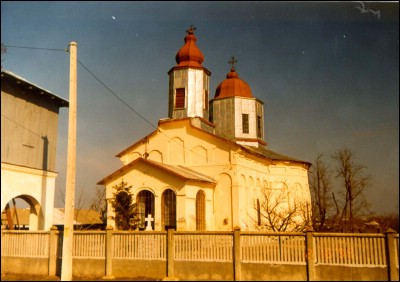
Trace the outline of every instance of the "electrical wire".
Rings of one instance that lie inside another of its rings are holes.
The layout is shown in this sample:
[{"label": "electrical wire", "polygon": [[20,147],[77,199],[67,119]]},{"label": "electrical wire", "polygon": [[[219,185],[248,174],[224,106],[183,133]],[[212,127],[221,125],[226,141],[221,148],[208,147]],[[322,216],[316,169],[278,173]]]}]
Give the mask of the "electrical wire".
[{"label": "electrical wire", "polygon": [[16,48],[25,49],[42,50],[53,51],[57,51],[68,52],[68,49],[49,48],[32,47],[26,46],[20,46],[6,45],[2,45],[6,48]]},{"label": "electrical wire", "polygon": [[[153,128],[157,130],[159,128],[158,127],[152,124],[152,123],[139,113],[132,107],[120,97],[111,89],[99,78],[85,65],[78,59],[78,63],[96,80],[115,97],[122,103],[143,120]],[[56,51],[69,52],[68,48],[64,49],[56,48],[43,48],[39,47],[23,46],[7,45],[3,45],[4,47],[9,48],[13,48],[28,49],[37,50]],[[165,136],[170,140],[175,142],[184,147],[182,148],[207,160],[207,158],[187,148],[173,138],[169,137],[166,133],[160,130],[157,131],[159,132]]]},{"label": "electrical wire", "polygon": [[158,128],[155,126],[149,121],[134,109],[127,103],[121,98],[113,91],[103,82],[92,72],[80,61],[78,59],[78,63],[90,74],[104,87],[112,94],[121,102],[137,115],[152,127],[156,129]]}]

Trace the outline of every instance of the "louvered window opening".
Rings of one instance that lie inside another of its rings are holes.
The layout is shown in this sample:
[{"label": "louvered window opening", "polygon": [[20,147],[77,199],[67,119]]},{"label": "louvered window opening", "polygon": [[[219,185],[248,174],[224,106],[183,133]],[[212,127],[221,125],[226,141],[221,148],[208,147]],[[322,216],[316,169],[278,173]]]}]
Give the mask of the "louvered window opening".
[{"label": "louvered window opening", "polygon": [[175,100],[175,108],[185,108],[185,88],[178,88],[176,89]]},{"label": "louvered window opening", "polygon": [[262,132],[261,127],[262,129],[261,125],[262,125],[261,121],[261,117],[259,116],[257,116],[257,136],[258,138],[262,138]]},{"label": "louvered window opening", "polygon": [[242,132],[245,133],[249,133],[249,115],[247,114],[242,114]]}]

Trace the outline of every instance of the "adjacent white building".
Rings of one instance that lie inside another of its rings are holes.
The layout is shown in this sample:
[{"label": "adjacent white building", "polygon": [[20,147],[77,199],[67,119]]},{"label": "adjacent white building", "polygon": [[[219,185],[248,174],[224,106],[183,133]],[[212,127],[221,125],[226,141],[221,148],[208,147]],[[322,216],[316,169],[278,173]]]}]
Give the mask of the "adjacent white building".
[{"label": "adjacent white building", "polygon": [[[52,225],[55,187],[55,180],[58,174],[55,170],[59,111],[60,107],[69,107],[67,101],[13,73],[2,68],[1,73],[1,211],[8,211],[10,201],[17,198],[25,200],[30,205],[30,220],[29,224],[30,230],[49,230]],[[15,225],[9,221],[10,226]],[[9,220],[13,219],[9,216]]]}]

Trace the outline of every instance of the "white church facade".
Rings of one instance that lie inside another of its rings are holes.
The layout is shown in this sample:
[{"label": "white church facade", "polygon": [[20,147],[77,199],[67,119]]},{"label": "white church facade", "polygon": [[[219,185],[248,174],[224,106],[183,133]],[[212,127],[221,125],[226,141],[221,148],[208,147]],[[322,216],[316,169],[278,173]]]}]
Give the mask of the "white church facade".
[{"label": "white church facade", "polygon": [[[178,230],[188,230],[230,231],[238,227],[242,230],[270,230],[268,220],[263,213],[263,209],[275,204],[278,217],[285,218],[286,211],[292,207],[305,207],[294,218],[301,226],[306,220],[305,215],[311,202],[308,179],[309,162],[298,160],[269,150],[265,141],[264,124],[264,103],[253,96],[249,85],[238,77],[232,57],[232,67],[225,80],[218,85],[213,99],[209,100],[209,81],[211,72],[201,65],[205,58],[197,46],[192,26],[185,37],[185,43],[175,56],[177,64],[169,72],[169,103],[168,118],[159,120],[157,129],[116,155],[122,161],[122,167],[97,183],[105,186],[108,203],[108,225],[115,226],[112,216],[114,215],[110,201],[113,196],[113,187],[124,181],[129,185],[137,203],[141,220],[140,229],[145,230],[150,221],[152,230],[165,230],[171,228]],[[285,194],[285,200],[278,202],[275,196]],[[152,218],[146,224],[145,218]]]}]

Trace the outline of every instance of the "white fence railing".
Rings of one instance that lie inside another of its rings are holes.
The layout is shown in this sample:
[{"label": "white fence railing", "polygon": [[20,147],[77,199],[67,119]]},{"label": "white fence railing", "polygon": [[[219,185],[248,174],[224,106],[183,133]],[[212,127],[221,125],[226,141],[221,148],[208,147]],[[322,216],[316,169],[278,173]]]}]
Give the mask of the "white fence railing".
[{"label": "white fence railing", "polygon": [[92,231],[74,231],[73,240],[73,258],[77,258],[100,259],[105,259],[105,252],[106,242],[105,244],[106,236],[106,232]]},{"label": "white fence railing", "polygon": [[[314,233],[313,233],[313,264],[318,265],[340,265],[362,267],[382,267],[388,265],[388,258],[386,242],[386,236],[381,234]],[[302,233],[289,233],[240,232],[240,260],[244,263],[295,264],[306,264],[306,235]],[[173,238],[174,246],[174,259],[178,261],[199,261],[232,262],[234,255],[234,237],[233,232],[174,232]],[[167,232],[137,232],[115,231],[112,234],[112,258],[120,259],[167,260]],[[2,257],[28,257],[49,258],[50,233],[45,231],[2,231],[1,240],[1,251]],[[106,259],[107,236],[105,231],[75,231],[73,239],[73,258]],[[394,237],[394,262],[398,270],[399,264],[399,237],[397,233]],[[59,259],[61,258],[62,250],[62,233],[56,233],[55,248]]]},{"label": "white fence railing", "polygon": [[314,236],[315,243],[314,245],[316,253],[316,258],[315,263],[317,264],[341,265],[354,266],[386,266],[385,237],[384,235],[377,235],[349,234],[345,235],[341,234],[340,235],[331,233],[327,234],[320,234]]},{"label": "white fence railing", "polygon": [[20,231],[13,231],[13,233],[6,233],[2,234],[1,239],[1,255],[4,256],[28,257],[47,258],[49,254],[49,232],[43,231],[34,232]]},{"label": "white fence railing", "polygon": [[302,234],[296,236],[278,235],[273,234],[247,233],[243,232],[241,235],[241,252],[242,262],[255,263],[275,263],[306,264],[305,255],[305,236]]},{"label": "white fence railing", "polygon": [[233,245],[233,235],[229,233],[204,232],[200,233],[181,233],[177,232],[174,234],[175,254],[175,260],[186,261],[208,261],[223,262],[227,261],[231,263],[233,255],[232,251]]},{"label": "white fence railing", "polygon": [[166,236],[165,232],[161,233],[153,232],[133,232],[129,233],[123,232],[115,232],[113,235],[113,257],[119,259],[131,259],[154,260],[166,260]]}]

